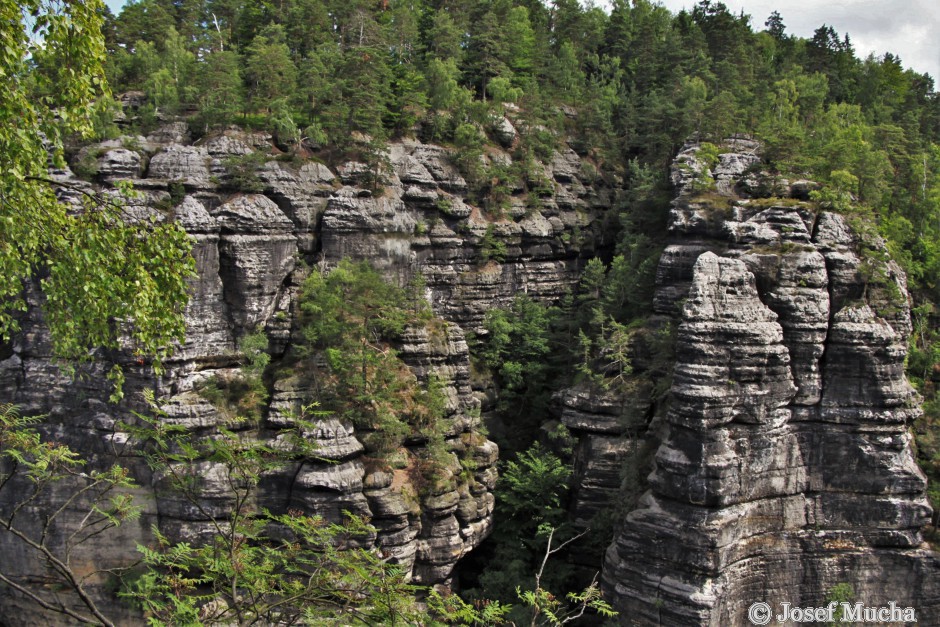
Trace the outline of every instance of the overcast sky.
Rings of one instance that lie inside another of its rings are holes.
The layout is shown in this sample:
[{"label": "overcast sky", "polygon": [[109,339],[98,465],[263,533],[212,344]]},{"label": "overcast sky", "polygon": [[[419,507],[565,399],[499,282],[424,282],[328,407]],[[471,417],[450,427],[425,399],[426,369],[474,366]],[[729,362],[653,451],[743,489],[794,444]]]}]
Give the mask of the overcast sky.
[{"label": "overcast sky", "polygon": [[[725,5],[736,14],[742,11],[751,16],[751,26],[756,31],[763,30],[766,19],[776,9],[781,15],[789,34],[809,38],[820,25],[831,25],[840,35],[849,34],[859,58],[865,58],[870,52],[880,57],[887,51],[900,57],[904,66],[922,73],[929,73],[935,80],[936,88],[940,90],[940,5],[937,0],[723,0]],[[662,4],[674,12],[694,6],[698,0],[659,0]],[[124,4],[124,0],[106,0],[116,15]],[[607,4],[602,0],[598,0],[597,5]]]},{"label": "overcast sky", "polygon": [[[751,17],[751,26],[756,31],[763,30],[765,21],[774,10],[780,13],[789,34],[809,38],[818,27],[825,24],[833,27],[841,36],[848,33],[859,58],[864,58],[873,52],[878,58],[888,51],[900,57],[903,65],[921,73],[929,73],[935,80],[936,88],[940,89],[940,15],[940,3],[935,0],[722,0],[729,10],[736,14],[742,11]],[[675,13],[684,8],[691,9],[698,0],[659,0],[662,4]]]}]

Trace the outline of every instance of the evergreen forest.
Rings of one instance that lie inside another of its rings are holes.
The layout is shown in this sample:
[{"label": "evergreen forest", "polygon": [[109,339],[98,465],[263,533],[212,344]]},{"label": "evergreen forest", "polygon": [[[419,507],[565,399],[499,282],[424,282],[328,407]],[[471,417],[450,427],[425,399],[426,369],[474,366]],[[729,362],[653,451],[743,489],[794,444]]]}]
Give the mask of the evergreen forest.
[{"label": "evergreen forest", "polygon": [[[143,0],[130,0],[117,16],[97,5],[104,42],[101,63],[107,84],[93,106],[85,140],[145,135],[170,120],[184,120],[195,138],[233,126],[270,133],[282,159],[336,165],[354,157],[373,168],[372,188],[381,189],[384,148],[390,140],[411,137],[448,147],[476,202],[494,217],[505,211],[508,190],[520,187],[537,197],[541,185],[536,164],[548,161],[562,138],[593,167],[592,175],[617,191],[613,210],[574,291],[554,305],[519,296],[510,308],[489,310],[479,336],[469,338],[475,373],[499,390],[496,409],[508,427],[490,435],[501,446],[495,532],[460,568],[465,601],[494,613],[483,619],[462,604],[466,625],[506,619],[499,603],[549,609],[554,601],[544,590],[585,589],[573,606],[608,611],[594,596],[588,565],[600,562],[619,512],[596,524],[591,546],[563,544],[578,537],[565,512],[572,445],[563,427],[543,425],[553,393],[577,381],[608,387],[646,384],[661,398],[668,389],[671,331],[648,323],[656,266],[665,243],[671,188],[668,165],[690,137],[702,141],[703,155],[727,138],[746,134],[764,144],[763,169],[785,178],[817,181],[816,200],[880,235],[908,277],[913,325],[907,362],[908,377],[923,398],[925,410],[914,426],[918,460],[929,479],[937,535],[940,487],[940,101],[933,77],[907,69],[897,55],[858,57],[850,35],[822,23],[809,39],[791,35],[778,12],[763,17],[732,13],[722,2],[703,0],[676,15],[652,0],[614,0],[608,9],[572,0]],[[396,418],[405,405],[429,419],[423,436],[434,442],[433,416],[442,411],[432,382],[417,390],[394,353],[364,350],[370,338],[398,334],[408,324],[435,324],[427,308],[410,307],[421,286],[391,287],[369,267],[344,264],[331,276],[312,274],[305,287],[303,334],[311,350],[325,351],[330,384],[324,400],[342,399],[343,417],[376,430],[383,438],[404,440],[410,429]],[[506,111],[511,111],[519,133],[509,167],[482,160]],[[228,163],[241,190],[251,191],[257,162]],[[225,400],[230,390],[208,390],[248,419],[255,409],[245,395]],[[265,355],[254,379],[241,382],[249,393],[264,398]],[[57,90],[54,82],[31,78],[29,94],[42,99]],[[506,254],[499,241],[483,241],[484,256],[497,262]],[[561,546],[543,577],[546,534]],[[156,569],[186,569],[155,553],[145,558]],[[37,56],[30,69],[34,78],[57,72]],[[645,355],[639,384],[630,361],[638,351]],[[310,527],[297,533],[322,543],[325,529]],[[377,379],[357,378],[367,356]],[[630,483],[625,503],[635,502],[644,486]],[[66,153],[78,155],[78,137],[64,137]],[[175,327],[155,333],[160,343],[182,331]],[[638,465],[648,462],[650,451],[636,451]],[[147,611],[174,616],[166,607],[153,605]]]}]

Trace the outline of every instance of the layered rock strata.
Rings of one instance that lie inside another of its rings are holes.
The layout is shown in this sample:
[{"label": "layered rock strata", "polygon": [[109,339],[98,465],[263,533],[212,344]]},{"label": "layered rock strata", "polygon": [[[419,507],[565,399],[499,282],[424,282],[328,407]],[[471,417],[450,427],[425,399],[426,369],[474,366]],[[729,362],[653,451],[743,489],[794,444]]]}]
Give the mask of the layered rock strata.
[{"label": "layered rock strata", "polygon": [[[358,185],[355,175],[340,176],[346,184],[329,197],[322,218],[322,257],[328,261],[348,257],[368,259],[389,273],[404,279],[419,271],[425,279],[434,311],[466,329],[479,330],[487,309],[508,306],[519,292],[549,302],[562,297],[576,282],[581,265],[605,239],[595,217],[612,204],[612,190],[601,181],[587,187],[588,173],[579,156],[571,150],[557,152],[541,174],[545,189],[536,194],[518,188],[502,207],[485,211],[468,197],[468,184],[453,165],[450,152],[440,147],[404,140],[389,147],[390,170],[380,196]],[[508,154],[493,149],[486,158],[489,162],[512,163]],[[356,172],[355,164],[347,164],[346,172]]]},{"label": "layered rock strata", "polygon": [[[784,602],[801,607],[826,605],[829,592],[838,584],[848,584],[862,604],[912,606],[926,625],[940,615],[940,561],[927,548],[920,533],[932,513],[925,497],[925,479],[914,462],[908,425],[917,414],[919,400],[903,374],[909,324],[904,277],[894,264],[881,264],[874,273],[863,271],[857,235],[842,216],[821,211],[795,190],[783,197],[749,198],[754,188],[744,170],[757,160],[755,144],[739,140],[724,147],[719,166],[705,178],[693,144],[681,153],[673,176],[679,192],[670,219],[671,243],[662,256],[657,277],[656,312],[679,321],[671,399],[647,492],[626,519],[606,555],[602,586],[627,625],[750,626],[747,610],[753,602],[766,602],[778,612]],[[717,192],[700,193],[704,178],[717,180]]]},{"label": "layered rock strata", "polygon": [[[479,433],[480,402],[470,390],[468,349],[462,329],[479,327],[488,308],[508,304],[520,291],[550,301],[574,285],[583,254],[593,246],[593,217],[611,203],[606,185],[586,186],[581,179],[590,171],[570,149],[558,152],[540,174],[544,182],[538,195],[515,188],[498,211],[485,211],[474,202],[447,149],[414,141],[391,144],[380,190],[365,184],[366,168],[353,161],[333,171],[320,163],[275,159],[270,136],[230,131],[190,144],[186,125],[170,124],[146,136],[89,147],[80,156],[95,160],[93,185],[76,179],[68,170],[54,175],[75,185],[110,190],[113,181],[130,181],[141,195],[126,202],[136,215],[176,220],[191,235],[197,271],[186,313],[187,336],[159,377],[128,355],[106,354],[73,379],[62,374],[54,362],[35,294],[21,334],[0,361],[0,397],[18,404],[25,414],[46,414],[41,430],[102,467],[119,460],[139,482],[142,516],[136,524],[123,527],[119,545],[105,538],[90,542],[78,562],[88,572],[134,561],[133,545],[148,543],[151,524],[176,541],[197,541],[212,531],[207,513],[223,517],[232,504],[223,470],[208,463],[198,468],[205,502],[198,508],[162,488],[164,481],[133,454],[134,443],[119,425],[150,409],[141,401],[143,389],[155,391],[167,421],[185,427],[194,438],[209,437],[231,418],[229,409],[211,404],[200,392],[208,383],[238,380],[243,359],[237,348],[241,337],[260,330],[266,334],[275,360],[288,354],[297,334],[298,294],[308,266],[328,266],[346,257],[369,261],[402,285],[420,271],[435,312],[450,321],[408,330],[395,348],[419,381],[435,377],[447,399],[444,435],[447,456],[432,481],[423,480],[414,460],[421,459],[426,442],[412,437],[392,459],[376,460],[366,448],[369,434],[333,417],[318,418],[303,436],[316,447],[316,457],[298,459],[264,475],[253,506],[279,511],[297,509],[339,521],[344,510],[370,518],[377,532],[370,542],[422,584],[448,583],[457,561],[490,534],[494,501],[497,447]],[[310,400],[310,382],[299,372],[267,381],[270,394],[259,423],[244,435],[276,443],[284,442],[298,412]],[[46,624],[48,617],[28,613],[14,594],[0,593],[0,615],[21,625]],[[126,400],[117,406],[105,402],[111,390],[103,375],[114,361],[124,366]],[[34,583],[46,581],[40,565],[8,546],[0,546],[0,555],[16,556],[17,574]],[[511,164],[508,154],[496,149],[484,158]],[[515,141],[508,119],[500,128],[505,142]],[[37,515],[54,503],[56,493],[34,507]]]}]

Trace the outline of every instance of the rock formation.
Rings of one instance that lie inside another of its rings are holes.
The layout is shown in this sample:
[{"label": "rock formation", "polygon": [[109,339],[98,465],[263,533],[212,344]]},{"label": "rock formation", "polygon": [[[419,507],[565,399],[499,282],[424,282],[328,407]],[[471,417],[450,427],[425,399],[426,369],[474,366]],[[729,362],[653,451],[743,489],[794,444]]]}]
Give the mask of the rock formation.
[{"label": "rock formation", "polygon": [[[745,170],[757,160],[755,143],[740,139],[727,144],[713,172],[696,159],[697,145],[688,145],[672,171],[678,192],[670,217],[670,243],[658,266],[656,314],[678,320],[675,363],[669,403],[646,495],[627,517],[606,555],[602,582],[607,595],[628,625],[749,626],[747,608],[763,600],[778,612],[783,601],[798,606],[824,606],[831,588],[846,583],[864,605],[914,606],[921,621],[931,624],[940,613],[940,563],[920,536],[931,512],[925,496],[925,479],[914,461],[908,427],[918,411],[918,397],[903,375],[909,324],[905,279],[896,265],[860,256],[859,236],[844,216],[820,210],[794,190],[779,197],[759,197]],[[715,191],[702,190],[714,179]]]},{"label": "rock formation", "polygon": [[[403,566],[417,584],[448,583],[458,560],[488,536],[492,522],[498,448],[479,433],[480,401],[470,388],[469,353],[463,330],[478,328],[488,308],[509,304],[519,291],[547,301],[561,296],[577,279],[581,255],[599,239],[590,234],[595,208],[609,206],[609,188],[581,184],[581,159],[572,151],[559,152],[542,174],[547,182],[538,197],[517,189],[499,212],[485,212],[468,197],[468,186],[443,148],[410,140],[391,144],[380,190],[365,185],[363,165],[352,161],[334,171],[312,160],[299,164],[274,158],[272,142],[262,134],[230,131],[190,144],[185,126],[170,124],[147,136],[85,148],[80,157],[95,160],[94,185],[107,190],[116,179],[130,181],[141,195],[127,203],[134,212],[178,221],[192,237],[198,276],[192,280],[192,297],[186,311],[187,335],[159,377],[129,355],[104,354],[73,379],[62,373],[54,361],[38,307],[30,309],[21,334],[0,361],[0,397],[18,404],[25,414],[46,414],[42,432],[87,456],[93,468],[118,462],[128,467],[140,486],[141,518],[112,537],[88,542],[76,559],[83,572],[133,562],[135,543],[147,544],[152,524],[173,540],[194,541],[211,531],[206,512],[224,515],[231,502],[222,473],[210,465],[201,468],[203,510],[160,488],[162,483],[132,451],[133,443],[119,425],[134,420],[133,411],[150,412],[140,397],[143,390],[154,390],[168,421],[186,428],[196,438],[210,436],[229,416],[200,393],[207,383],[237,379],[242,361],[237,345],[244,335],[263,329],[275,360],[287,355],[296,338],[299,290],[310,265],[329,266],[344,258],[368,260],[401,285],[420,271],[436,314],[445,317],[428,328],[411,328],[396,342],[399,355],[420,382],[435,376],[446,400],[445,440],[450,462],[434,480],[418,486],[413,461],[425,445],[420,438],[408,440],[395,458],[381,462],[369,453],[366,435],[342,420],[324,416],[305,437],[316,445],[317,457],[297,460],[263,476],[257,505],[280,511],[295,509],[339,520],[344,510],[370,518],[377,531],[373,545]],[[268,381],[270,399],[252,436],[279,442],[310,394],[303,371]],[[21,625],[45,624],[49,618],[26,609],[15,594],[0,593],[0,615]],[[46,579],[40,564],[7,545],[0,551],[33,586]],[[112,362],[124,365],[126,400],[117,406],[106,402],[110,388],[103,375]],[[37,516],[61,495],[55,492],[33,505]],[[64,170],[55,175],[78,185],[91,186]],[[486,158],[509,160],[507,153],[495,152]],[[500,127],[508,142],[511,124],[507,121]],[[105,600],[116,613],[126,611]]]},{"label": "rock formation", "polygon": [[[831,587],[846,582],[867,604],[912,604],[924,619],[940,613],[939,561],[925,548],[919,531],[929,517],[924,479],[913,462],[908,427],[919,401],[904,377],[905,340],[910,328],[903,275],[895,265],[860,255],[859,236],[845,217],[820,210],[808,200],[807,182],[788,183],[748,172],[759,160],[755,143],[740,138],[726,145],[710,171],[689,144],[677,158],[672,177],[679,193],[670,213],[669,243],[659,263],[651,336],[633,360],[635,371],[660,372],[676,346],[666,403],[648,375],[625,389],[601,391],[582,385],[556,394],[557,417],[577,438],[572,519],[588,527],[616,494],[628,513],[606,555],[602,585],[626,625],[747,625],[746,609],[754,601],[822,606]],[[584,260],[608,244],[599,216],[612,206],[612,190],[574,150],[559,149],[533,177],[541,182],[531,190],[517,183],[497,207],[481,207],[445,148],[407,139],[388,145],[384,172],[353,160],[336,167],[276,158],[265,134],[228,131],[191,144],[185,125],[169,124],[148,136],[88,148],[98,188],[128,179],[141,194],[128,211],[178,221],[191,236],[198,270],[186,314],[188,334],[160,377],[127,355],[103,354],[73,379],[55,365],[35,293],[20,336],[0,354],[0,397],[16,402],[25,414],[46,414],[43,433],[80,451],[94,468],[120,461],[139,482],[142,517],[105,541],[89,543],[76,558],[85,570],[125,563],[154,524],[174,540],[197,540],[209,531],[205,510],[224,514],[231,499],[216,468],[203,467],[205,512],[159,489],[161,482],[136,455],[120,423],[147,409],[141,391],[154,390],[169,422],[184,426],[195,438],[209,436],[228,416],[201,393],[207,383],[240,377],[239,341],[248,333],[264,331],[274,359],[287,363],[298,334],[299,289],[311,265],[329,267],[345,258],[369,261],[401,286],[420,272],[436,318],[431,325],[410,327],[394,343],[399,355],[418,381],[439,380],[446,400],[445,437],[448,461],[433,482],[419,482],[415,464],[427,442],[413,436],[389,460],[372,457],[368,433],[334,416],[319,417],[305,435],[318,452],[264,475],[257,505],[280,511],[297,509],[338,520],[344,510],[369,517],[377,532],[370,542],[422,584],[448,583],[458,562],[491,532],[498,450],[479,430],[482,393],[471,389],[466,331],[480,331],[486,312],[524,293],[547,303],[557,300],[575,284]],[[307,373],[295,370],[266,379],[270,397],[252,436],[280,444],[311,394]],[[13,594],[2,594],[0,615],[21,625],[48,623]],[[126,401],[111,406],[104,374],[113,361],[126,368]],[[14,546],[0,546],[25,579],[38,585],[46,574]],[[647,480],[622,486],[622,466],[634,473],[655,450],[654,468]],[[518,138],[511,119],[498,122],[496,142],[509,149]],[[507,151],[490,146],[483,160],[510,164]],[[61,495],[52,493],[25,514],[36,515]],[[87,186],[65,170],[54,175]]]}]

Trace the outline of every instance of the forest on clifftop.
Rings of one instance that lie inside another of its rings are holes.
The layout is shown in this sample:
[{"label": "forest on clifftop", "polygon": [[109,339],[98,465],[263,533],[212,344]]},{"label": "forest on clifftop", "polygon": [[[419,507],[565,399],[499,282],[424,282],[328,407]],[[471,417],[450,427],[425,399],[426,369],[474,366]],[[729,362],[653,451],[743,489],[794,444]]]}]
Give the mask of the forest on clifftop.
[{"label": "forest on clifftop", "polygon": [[[541,548],[517,540],[535,536],[541,526],[564,527],[566,483],[570,474],[562,433],[552,453],[535,444],[552,394],[573,381],[611,380],[629,374],[629,344],[649,315],[657,263],[663,248],[672,189],[668,167],[688,139],[700,141],[700,157],[717,159],[717,146],[732,136],[754,137],[763,145],[761,168],[783,179],[816,181],[813,198],[822,208],[844,213],[882,237],[907,276],[913,326],[907,362],[907,376],[924,398],[924,412],[915,425],[918,460],[929,478],[935,533],[940,501],[940,181],[940,100],[932,77],[906,69],[896,56],[858,58],[849,35],[822,24],[809,39],[792,36],[776,11],[763,22],[708,0],[676,14],[649,0],[615,0],[609,11],[575,1],[461,0],[135,0],[116,15],[101,7],[105,51],[101,63],[112,93],[94,103],[92,140],[145,135],[170,121],[185,120],[194,139],[233,127],[270,133],[279,160],[295,164],[319,161],[333,168],[351,159],[367,164],[372,191],[382,190],[388,142],[408,137],[447,147],[469,187],[468,196],[492,218],[504,217],[514,188],[536,199],[544,182],[539,169],[563,142],[575,150],[594,179],[617,191],[604,222],[607,233],[585,265],[576,291],[551,307],[520,297],[511,309],[489,311],[480,337],[470,339],[474,366],[499,389],[498,413],[525,417],[497,435],[503,461],[496,532],[464,575],[480,598],[513,600],[513,587],[531,576],[543,556]],[[97,155],[80,150],[86,138],[65,140],[72,168],[79,177],[94,179]],[[258,162],[249,157],[227,163],[241,192],[256,192]],[[36,78],[57,73],[39,57],[31,63],[30,96],[52,99],[57,84]],[[482,159],[499,137],[504,116],[512,117],[511,164]],[[548,580],[561,586],[582,585],[560,560]],[[499,261],[507,254],[501,241],[483,238],[484,259]],[[373,283],[361,289],[377,293],[382,280],[364,266],[356,270]],[[320,345],[349,356],[359,340],[341,335],[343,350]],[[392,291],[384,300],[407,302],[409,295]],[[669,363],[651,365],[650,376],[663,374]],[[322,344],[326,331],[310,335]]]},{"label": "forest on clifftop", "polygon": [[876,227],[907,274],[914,303],[908,374],[925,399],[925,415],[917,426],[920,461],[932,479],[935,506],[940,504],[940,404],[936,399],[940,344],[940,107],[933,77],[906,69],[896,56],[857,58],[850,35],[821,24],[810,39],[792,36],[776,11],[763,24],[709,0],[676,14],[649,0],[615,0],[609,12],[571,0],[553,2],[499,0],[450,2],[293,0],[254,2],[235,0],[142,0],[129,3],[116,17],[104,8],[105,68],[113,93],[142,92],[141,105],[120,131],[112,121],[119,104],[100,102],[98,137],[146,131],[172,116],[184,115],[196,135],[232,124],[269,131],[284,151],[335,162],[354,148],[375,160],[388,138],[413,136],[452,146],[480,201],[497,198],[513,178],[532,186],[524,171],[484,171],[478,163],[494,116],[511,107],[524,130],[513,155],[518,163],[547,158],[561,136],[622,187],[617,253],[632,252],[629,306],[610,313],[623,324],[641,315],[651,295],[651,268],[659,251],[669,193],[667,165],[689,137],[715,142],[743,132],[764,142],[766,167],[787,177],[817,180],[833,198],[845,198]]}]

